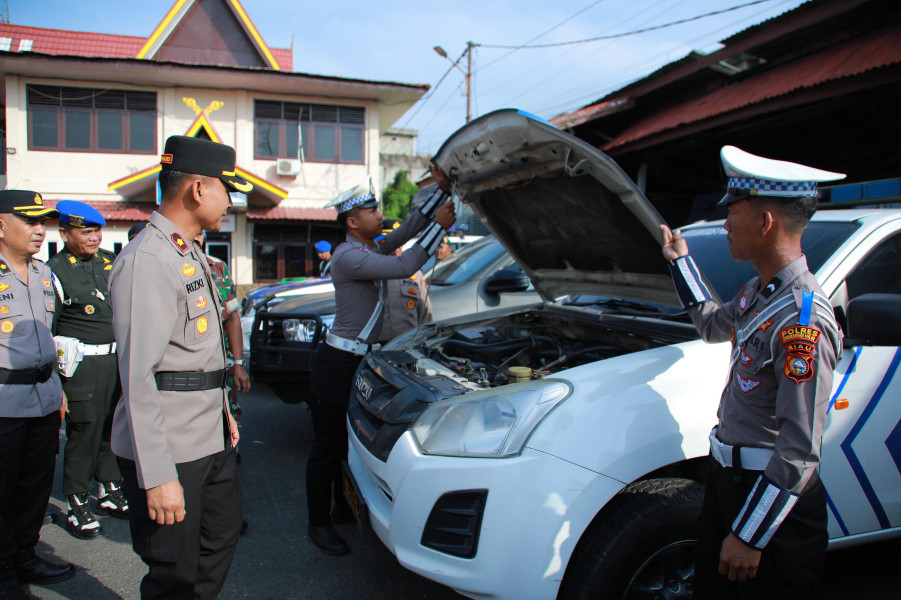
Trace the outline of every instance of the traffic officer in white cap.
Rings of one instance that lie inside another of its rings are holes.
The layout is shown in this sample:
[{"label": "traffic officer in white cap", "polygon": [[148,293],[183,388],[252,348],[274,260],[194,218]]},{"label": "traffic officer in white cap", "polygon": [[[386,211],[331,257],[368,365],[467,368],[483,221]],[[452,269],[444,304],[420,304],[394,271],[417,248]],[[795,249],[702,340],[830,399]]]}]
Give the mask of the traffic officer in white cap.
[{"label": "traffic officer in white cap", "polygon": [[[378,339],[386,290],[384,280],[408,277],[416,272],[436,250],[447,230],[455,221],[454,207],[444,192],[438,189],[400,227],[381,239],[383,218],[369,178],[365,182],[343,193],[325,206],[337,209],[339,223],[346,233],[346,239],[333,253],[330,270],[335,289],[336,313],[334,324],[317,354],[312,371],[309,402],[315,433],[312,452],[307,465],[306,484],[309,518],[309,534],[311,541],[327,554],[338,555],[348,553],[349,547],[333,527],[333,522],[350,522],[353,517],[343,495],[340,471],[347,454],[346,413],[353,374],[363,356]],[[420,232],[424,231],[416,243],[399,257],[387,255]]]},{"label": "traffic officer in white cap", "polygon": [[661,225],[664,258],[669,260],[677,292],[705,342],[733,341],[730,373],[718,408],[718,423],[710,435],[711,453],[696,561],[694,598],[813,598],[828,539],[825,489],[816,474],[834,368],[841,351],[842,335],[829,302],[809,269],[801,247],[801,235],[816,207],[817,182],[839,180],[845,175],[756,156],[727,145],[720,153],[728,179],[727,193],[719,204],[729,207],[725,228],[732,258],[751,264],[759,275],[742,286],[731,301],[717,306],[703,282],[680,233]]}]

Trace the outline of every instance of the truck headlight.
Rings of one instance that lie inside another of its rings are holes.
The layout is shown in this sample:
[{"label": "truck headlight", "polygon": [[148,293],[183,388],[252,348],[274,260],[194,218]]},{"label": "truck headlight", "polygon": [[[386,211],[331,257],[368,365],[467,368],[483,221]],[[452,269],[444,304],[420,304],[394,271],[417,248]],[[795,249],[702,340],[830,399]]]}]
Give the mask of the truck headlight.
[{"label": "truck headlight", "polygon": [[427,454],[468,457],[506,457],[519,454],[534,429],[551,410],[570,395],[572,388],[568,383],[559,380],[545,379],[518,384],[513,384],[467,394],[433,403],[413,422],[412,433],[422,451]]},{"label": "truck headlight", "polygon": [[[284,336],[287,341],[298,342],[312,342],[317,330],[318,324],[315,319],[301,319],[283,319],[282,325]],[[334,320],[334,315],[327,315],[321,317],[323,328],[323,334],[330,329]]]}]

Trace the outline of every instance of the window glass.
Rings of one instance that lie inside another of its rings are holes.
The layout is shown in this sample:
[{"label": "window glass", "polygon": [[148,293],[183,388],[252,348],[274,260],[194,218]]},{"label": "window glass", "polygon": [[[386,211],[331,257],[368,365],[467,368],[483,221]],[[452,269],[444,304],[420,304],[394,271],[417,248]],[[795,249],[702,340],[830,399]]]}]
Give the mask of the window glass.
[{"label": "window glass", "polygon": [[505,251],[502,245],[492,237],[489,241],[470,244],[441,261],[437,264],[432,272],[427,275],[428,285],[441,286],[453,285],[470,279],[473,273],[481,270],[501,256]]},{"label": "window glass", "polygon": [[335,127],[330,125],[314,125],[313,129],[315,158],[325,160],[333,160],[336,158],[335,147],[336,142]]},{"label": "window glass", "polygon": [[863,294],[874,293],[901,294],[901,232],[886,240],[867,255],[846,280],[849,299],[852,299]]},{"label": "window glass", "polygon": [[98,112],[97,117],[98,149],[110,149],[121,150],[123,146],[122,141],[122,117],[121,113],[107,112]]},{"label": "window glass", "polygon": [[133,151],[147,151],[152,152],[155,148],[155,113],[147,112],[132,112],[129,117],[130,119],[130,142],[129,149]]},{"label": "window glass", "polygon": [[86,111],[66,111],[64,115],[65,117],[65,147],[76,149],[90,149],[90,120],[91,114]]},{"label": "window glass", "polygon": [[257,121],[257,156],[274,157],[278,156],[279,142],[279,127],[278,123],[269,121]]},{"label": "window glass", "polygon": [[[756,275],[750,263],[735,262],[731,257],[725,230],[720,225],[700,228],[684,230],[683,235],[688,244],[690,253],[698,265],[699,269],[712,285],[719,298],[725,302],[732,299],[742,285]],[[844,242],[858,226],[856,223],[838,222],[811,222],[802,234],[802,249],[807,258],[809,271],[815,273],[840,244]]]},{"label": "window glass", "polygon": [[57,147],[59,143],[58,134],[58,111],[55,109],[32,109],[32,138],[34,146],[47,147]]},{"label": "window glass", "polygon": [[303,245],[284,245],[284,278],[301,277],[306,275],[305,268],[305,261],[306,247]]},{"label": "window glass", "polygon": [[278,246],[274,244],[261,244],[254,247],[254,261],[256,269],[256,280],[274,280],[278,279]]},{"label": "window glass", "polygon": [[341,158],[342,162],[363,162],[362,130],[357,128],[345,127],[341,127]]},{"label": "window glass", "polygon": [[290,158],[295,158],[298,156],[299,148],[299,135],[298,131],[299,123],[289,121],[285,123],[286,155]]}]

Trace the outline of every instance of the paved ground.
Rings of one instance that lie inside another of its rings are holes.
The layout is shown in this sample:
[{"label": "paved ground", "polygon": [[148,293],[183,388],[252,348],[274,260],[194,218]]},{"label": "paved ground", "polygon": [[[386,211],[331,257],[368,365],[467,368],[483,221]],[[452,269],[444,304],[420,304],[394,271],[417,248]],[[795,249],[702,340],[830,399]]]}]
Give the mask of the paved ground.
[{"label": "paved ground", "polygon": [[[354,550],[343,558],[323,555],[305,539],[304,465],[309,451],[311,424],[305,405],[285,405],[264,386],[257,386],[242,403],[243,409],[241,452],[243,459],[240,469],[245,501],[245,515],[250,524],[249,532],[241,538],[227,583],[221,595],[221,600],[326,600],[352,598],[364,600],[457,600],[462,598],[453,591],[405,570],[377,539],[362,540],[353,524],[338,527]],[[65,503],[61,491],[61,462],[49,511],[57,516],[55,523],[44,526],[39,552],[71,561],[80,566],[76,578],[62,584],[45,587],[32,586],[29,591],[41,600],[138,600],[138,584],[146,569],[131,549],[127,523],[103,516],[104,537],[89,541],[74,540],[60,525],[65,522]],[[901,539],[863,548],[830,553],[821,587],[820,600],[896,600],[901,599],[901,588],[896,581],[897,557],[901,555]]]}]

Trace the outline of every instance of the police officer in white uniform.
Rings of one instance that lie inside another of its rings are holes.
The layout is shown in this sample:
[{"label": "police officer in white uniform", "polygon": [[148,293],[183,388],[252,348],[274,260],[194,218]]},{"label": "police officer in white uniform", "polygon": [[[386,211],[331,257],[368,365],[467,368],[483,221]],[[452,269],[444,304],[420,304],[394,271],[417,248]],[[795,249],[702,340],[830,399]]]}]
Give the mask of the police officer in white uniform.
[{"label": "police officer in white uniform", "polygon": [[759,275],[741,287],[731,301],[717,306],[704,285],[681,234],[661,225],[664,258],[669,259],[678,294],[705,342],[733,341],[729,376],[718,410],[718,424],[710,435],[712,460],[707,478],[695,572],[694,598],[814,598],[817,578],[828,540],[825,491],[817,472],[834,367],[841,352],[842,335],[830,305],[809,269],[801,248],[801,233],[816,208],[817,182],[841,179],[844,175],[752,155],[729,145],[720,152],[728,178],[727,195],[719,202],[730,210],[724,225],[733,259],[750,262]]},{"label": "police officer in white uniform", "polygon": [[216,598],[225,581],[235,550],[241,526],[240,492],[234,449],[238,442],[238,427],[228,411],[225,389],[227,378],[220,299],[203,252],[192,240],[203,230],[218,231],[234,190],[246,193],[253,187],[234,172],[235,152],[231,147],[192,137],[174,136],[167,140],[160,164],[161,206],[150,218],[150,225],[123,249],[113,265],[110,282],[115,333],[123,394],[115,412],[111,447],[119,459],[130,516],[133,549],[150,568],[141,585],[141,599],[199,600]]},{"label": "police officer in white uniform", "polygon": [[[344,499],[340,475],[341,463],[347,456],[346,413],[353,375],[362,357],[378,339],[385,296],[384,280],[408,277],[417,271],[436,250],[446,231],[455,221],[454,209],[444,192],[438,190],[398,228],[381,240],[383,219],[370,180],[340,195],[326,206],[337,209],[339,223],[346,232],[346,239],[333,253],[330,270],[335,289],[336,313],[334,324],[318,352],[312,371],[309,400],[315,435],[312,452],[307,464],[306,483],[309,519],[309,537],[323,552],[333,555],[346,554],[350,549],[334,528],[332,522],[349,522],[353,517]],[[417,242],[399,257],[386,256],[422,230]]]},{"label": "police officer in white uniform", "polygon": [[47,220],[58,218],[56,209],[44,207],[42,197],[34,191],[0,190],[0,598],[7,600],[23,600],[30,597],[20,588],[19,583],[52,583],[66,580],[74,575],[76,569],[70,564],[53,564],[36,555],[35,550],[51,491],[59,442],[59,431],[64,398],[59,377],[55,369],[57,355],[51,329],[56,300],[50,268],[34,258],[45,238]]}]

